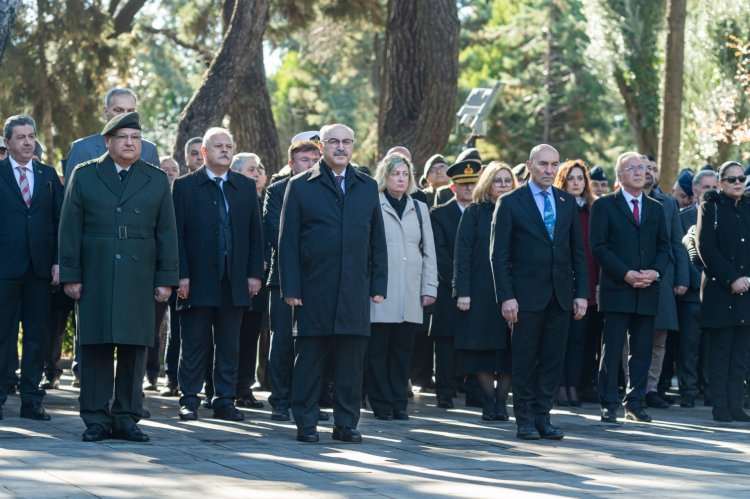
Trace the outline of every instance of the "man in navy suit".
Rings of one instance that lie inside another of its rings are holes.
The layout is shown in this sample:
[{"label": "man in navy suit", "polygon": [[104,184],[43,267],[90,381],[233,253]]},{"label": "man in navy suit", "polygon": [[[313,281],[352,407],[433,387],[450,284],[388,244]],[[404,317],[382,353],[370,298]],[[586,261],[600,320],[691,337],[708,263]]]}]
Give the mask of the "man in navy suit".
[{"label": "man in navy suit", "polygon": [[[99,157],[108,152],[103,136],[99,133],[94,134],[77,140],[73,143],[64,163],[64,175],[66,186],[74,168],[80,164]],[[126,88],[113,88],[106,94],[103,111],[105,123],[109,121],[118,114],[136,112],[137,95],[131,90]],[[159,167],[159,156],[155,144],[146,140],[142,140],[142,147],[141,160]]]},{"label": "man in navy suit", "polygon": [[[33,119],[26,115],[16,115],[7,119],[4,126],[5,144],[10,156],[0,162],[0,283],[0,363],[5,363],[10,349],[15,352],[17,339],[18,311],[23,325],[23,351],[20,393],[22,403],[20,417],[42,420],[51,419],[41,405],[45,392],[39,388],[44,362],[43,343],[51,296],[50,285],[58,285],[59,273],[56,242],[62,201],[62,186],[54,169],[31,159],[34,154],[36,127]],[[0,419],[2,419],[2,406],[7,398],[4,384],[0,383]],[[5,373],[8,366],[2,365],[0,372]]]},{"label": "man in navy suit", "polygon": [[555,391],[560,381],[571,313],[576,320],[582,318],[586,312],[589,293],[584,246],[575,198],[563,191],[552,187],[559,165],[559,154],[552,146],[542,144],[533,148],[526,166],[531,176],[527,184],[501,197],[497,203],[492,224],[491,257],[497,302],[501,304],[503,317],[512,325],[511,343],[513,359],[512,377],[514,413],[518,427],[517,438],[530,440],[545,439],[558,440],[563,438],[563,432],[551,424],[549,415]]}]

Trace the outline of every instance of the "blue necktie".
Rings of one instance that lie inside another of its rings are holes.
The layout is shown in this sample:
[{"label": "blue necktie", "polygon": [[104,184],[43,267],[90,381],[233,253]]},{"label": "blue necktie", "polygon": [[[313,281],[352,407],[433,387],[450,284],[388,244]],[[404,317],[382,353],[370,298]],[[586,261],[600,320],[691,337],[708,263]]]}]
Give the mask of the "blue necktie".
[{"label": "blue necktie", "polygon": [[548,191],[541,191],[544,198],[543,213],[543,217],[544,223],[549,233],[551,239],[554,239],[554,229],[556,221],[554,211],[553,211]]}]

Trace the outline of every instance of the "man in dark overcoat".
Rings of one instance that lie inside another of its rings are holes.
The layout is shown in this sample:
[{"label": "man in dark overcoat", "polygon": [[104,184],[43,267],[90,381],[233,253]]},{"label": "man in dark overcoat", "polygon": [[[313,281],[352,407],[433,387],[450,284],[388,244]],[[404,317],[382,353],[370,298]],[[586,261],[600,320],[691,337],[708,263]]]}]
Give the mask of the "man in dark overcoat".
[{"label": "man in dark overcoat", "polygon": [[318,402],[325,368],[331,354],[333,358],[334,424],[333,439],[359,444],[363,439],[356,429],[360,413],[364,359],[370,330],[370,300],[378,304],[385,298],[387,287],[387,248],[376,182],[350,165],[354,143],[354,133],[347,125],[325,125],[321,130],[321,160],[311,169],[292,178],[288,184],[282,209],[279,246],[279,264],[281,292],[287,304],[294,306],[297,323],[296,354],[292,390],[292,412],[298,429],[297,440],[305,442],[315,442],[319,439],[316,429],[319,413]]},{"label": "man in dark overcoat", "polygon": [[232,160],[233,140],[229,132],[222,128],[211,128],[205,134],[201,150],[206,164],[197,170],[175,180],[173,190],[179,246],[180,274],[178,294],[181,328],[181,347],[177,381],[182,392],[179,415],[182,420],[195,420],[208,360],[206,353],[213,351],[214,418],[239,421],[245,417],[234,405],[237,379],[239,339],[243,310],[251,306],[251,299],[259,292],[264,269],[261,219],[254,181],[229,169]]},{"label": "man in dark overcoat", "polygon": [[576,320],[582,318],[586,312],[589,294],[587,265],[583,240],[579,225],[578,208],[573,196],[552,186],[559,166],[559,154],[552,146],[542,144],[533,148],[526,166],[531,176],[527,184],[501,197],[497,202],[491,230],[491,260],[497,303],[501,305],[503,317],[512,325],[511,345],[513,358],[512,377],[513,404],[518,438],[532,440],[541,438],[557,440],[563,438],[563,431],[551,424],[550,417],[554,394],[560,381],[571,312]]},{"label": "man in dark overcoat", "polygon": [[[62,198],[62,186],[54,169],[33,159],[36,128],[34,120],[28,115],[16,115],[7,119],[4,126],[5,143],[10,156],[0,161],[0,272],[0,373],[12,372],[14,379],[18,361],[17,346],[19,318],[23,325],[23,351],[20,387],[21,417],[42,420],[51,419],[41,405],[45,392],[39,388],[44,362],[44,335],[50,307],[51,285],[58,283],[58,273],[56,241]],[[0,419],[2,419],[2,406],[7,398],[5,380],[0,378]]]},{"label": "man in dark overcoat", "polygon": [[630,351],[628,364],[629,376],[629,387],[623,402],[627,419],[645,422],[652,421],[644,409],[648,371],[651,361],[654,323],[659,307],[659,278],[673,261],[664,210],[659,202],[645,195],[643,188],[645,182],[646,158],[635,152],[623,153],[617,160],[616,173],[621,189],[597,199],[592,206],[590,222],[590,242],[592,254],[601,266],[599,309],[604,315],[601,358],[598,382],[601,402],[601,421],[609,423],[617,423],[617,407],[620,403],[617,385],[623,347],[627,336]]},{"label": "man in dark overcoat", "polygon": [[[81,349],[80,375],[81,379],[80,414],[87,428],[83,435],[83,441],[97,441],[110,437],[142,442],[150,440],[136,425],[142,414],[142,381],[145,371],[147,347],[153,344],[154,301],[166,302],[177,282],[177,238],[173,208],[167,176],[159,167],[140,160],[141,148],[141,127],[139,115],[135,112],[117,115],[102,130],[108,150],[107,154],[74,169],[67,188],[61,216],[59,245],[60,277],[66,294],[76,300],[77,326]],[[115,348],[117,352],[117,372],[113,377],[113,363]],[[114,388],[114,400],[110,406]]]}]

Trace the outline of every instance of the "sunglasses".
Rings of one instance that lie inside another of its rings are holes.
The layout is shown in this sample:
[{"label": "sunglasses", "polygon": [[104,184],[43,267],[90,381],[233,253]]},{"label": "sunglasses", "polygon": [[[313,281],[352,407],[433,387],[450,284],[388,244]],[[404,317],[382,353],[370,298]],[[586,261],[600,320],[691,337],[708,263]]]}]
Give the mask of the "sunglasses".
[{"label": "sunglasses", "polygon": [[731,176],[723,177],[721,180],[724,182],[732,184],[739,182],[740,183],[744,183],[747,178],[744,174],[739,176]]}]

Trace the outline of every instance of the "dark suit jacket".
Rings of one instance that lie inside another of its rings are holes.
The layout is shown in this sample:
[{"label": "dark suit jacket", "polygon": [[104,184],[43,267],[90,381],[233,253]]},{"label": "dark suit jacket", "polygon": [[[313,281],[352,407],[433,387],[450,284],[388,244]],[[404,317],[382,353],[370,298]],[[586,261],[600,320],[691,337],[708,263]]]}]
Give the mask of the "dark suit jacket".
[{"label": "dark suit jacket", "polygon": [[[108,152],[105,144],[104,137],[99,134],[95,134],[79,139],[73,142],[70,150],[63,162],[64,168],[65,185],[68,185],[71,173],[75,167],[82,163],[98,158]],[[156,166],[160,164],[157,150],[155,144],[146,140],[142,140],[142,148],[141,159],[146,162]]]},{"label": "dark suit jacket", "polygon": [[601,266],[600,285],[599,310],[603,312],[615,312],[648,315],[656,315],[659,307],[659,284],[655,283],[644,289],[635,289],[625,282],[624,277],[628,271],[654,269],[662,275],[672,261],[669,235],[667,230],[665,213],[660,203],[644,195],[640,213],[642,222],[637,226],[633,214],[620,190],[597,199],[593,204],[590,221],[590,241],[592,253]]},{"label": "dark suit jacket", "polygon": [[454,197],[445,204],[431,208],[430,215],[434,239],[438,273],[438,286],[437,297],[433,310],[433,316],[430,324],[429,335],[437,337],[453,337],[455,332],[456,319],[458,315],[458,310],[456,306],[456,301],[453,297],[452,288],[455,244],[458,227],[463,213]]},{"label": "dark suit jacket", "polygon": [[62,200],[62,187],[55,169],[33,160],[34,189],[32,193],[31,205],[27,207],[24,201],[9,159],[5,158],[0,165],[0,279],[11,279],[23,276],[31,264],[37,277],[44,279],[51,279],[51,266],[57,262],[57,236]]},{"label": "dark suit jacket", "polygon": [[492,225],[491,248],[492,269],[497,303],[512,299],[517,299],[520,311],[538,312],[544,310],[551,300],[553,291],[562,310],[572,310],[574,298],[589,298],[589,289],[585,249],[579,223],[578,207],[574,197],[564,191],[553,188],[554,201],[556,205],[556,220],[553,240],[551,239],[535,202],[530,188],[527,184],[501,197],[496,206]]},{"label": "dark suit jacket", "polygon": [[[196,171],[176,179],[173,184],[173,195],[178,237],[180,278],[190,278],[190,292],[187,300],[178,300],[178,306],[189,306],[212,307],[221,305],[221,278],[218,266],[219,232],[218,203],[222,202],[216,184],[208,177],[205,166]],[[233,305],[237,307],[249,307],[251,303],[247,281],[248,277],[263,279],[263,243],[261,221],[255,183],[251,179],[230,170],[224,185],[224,194],[228,202],[232,234],[232,248],[227,269],[232,293]]]},{"label": "dark suit jacket", "polygon": [[60,282],[83,283],[81,299],[77,303],[77,330],[82,345],[105,344],[154,345],[154,287],[177,285],[177,240],[173,207],[166,173],[157,167],[139,160],[131,166],[124,182],[118,176],[114,162],[107,154],[97,160],[75,169],[67,187],[61,215],[59,244]]},{"label": "dark suit jacket", "polygon": [[370,336],[370,296],[386,295],[388,278],[387,246],[376,181],[349,165],[346,169],[345,185],[346,193],[342,196],[328,167],[322,158],[313,168],[295,176],[288,182],[280,221],[279,261],[281,296],[301,298],[304,304],[294,310],[298,336],[360,335]]},{"label": "dark suit jacket", "polygon": [[267,188],[266,193],[263,210],[263,220],[264,236],[271,248],[271,259],[267,286],[275,288],[279,288],[278,251],[279,231],[281,214],[284,196],[290,177],[287,177],[272,184]]}]

